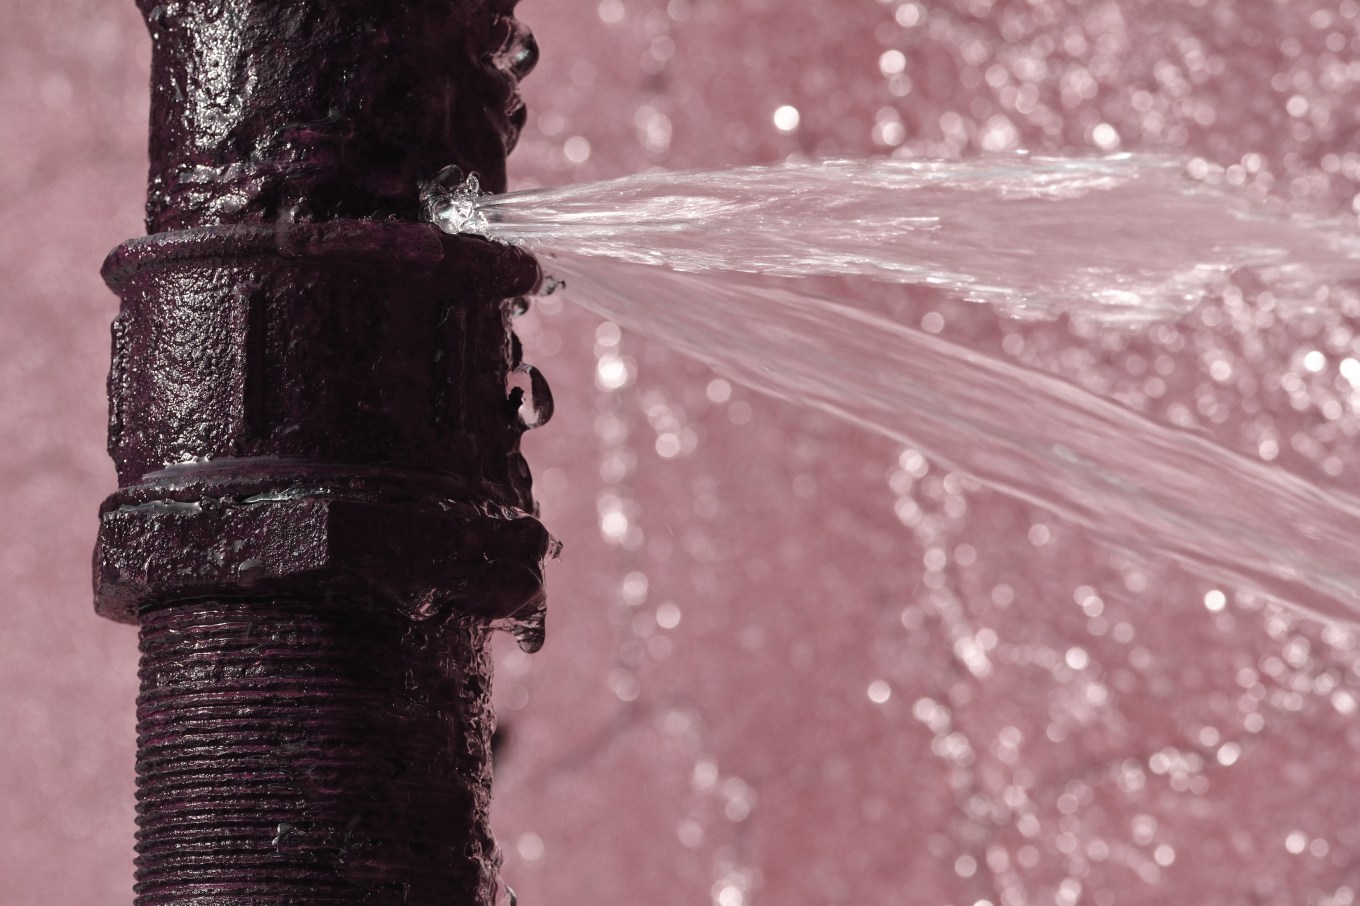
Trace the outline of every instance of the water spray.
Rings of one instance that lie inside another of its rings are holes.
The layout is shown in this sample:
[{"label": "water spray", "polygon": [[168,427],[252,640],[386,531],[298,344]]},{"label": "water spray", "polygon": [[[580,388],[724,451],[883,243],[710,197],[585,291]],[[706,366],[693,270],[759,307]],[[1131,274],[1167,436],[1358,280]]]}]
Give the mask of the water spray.
[{"label": "water spray", "polygon": [[[1117,330],[1175,320],[1232,294],[1234,280],[1248,273],[1270,289],[1281,317],[1307,317],[1342,284],[1360,277],[1360,242],[1352,224],[1270,212],[1229,189],[1189,179],[1184,162],[1161,155],[1055,158],[1021,155],[965,160],[838,160],[674,173],[656,171],[593,183],[495,194],[456,167],[445,169],[422,193],[426,218],[451,235],[477,235],[533,252],[573,288],[566,297],[604,318],[684,352],[745,386],[837,417],[911,447],[1008,495],[1041,506],[1120,550],[1146,550],[1211,579],[1248,588],[1324,618],[1351,622],[1360,617],[1360,573],[1346,541],[1360,531],[1360,499],[1261,462],[1178,426],[1169,426],[1040,371],[955,343],[918,326],[892,284],[917,284],[989,305],[1004,316],[1033,319],[1066,316]],[[829,296],[807,278],[857,279],[844,297]]]}]

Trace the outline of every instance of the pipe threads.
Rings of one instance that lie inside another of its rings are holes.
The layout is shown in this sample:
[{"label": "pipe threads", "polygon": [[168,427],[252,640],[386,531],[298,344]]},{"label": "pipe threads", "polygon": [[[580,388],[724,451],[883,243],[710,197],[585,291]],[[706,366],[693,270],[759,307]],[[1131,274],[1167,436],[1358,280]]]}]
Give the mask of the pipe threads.
[{"label": "pipe threads", "polygon": [[485,628],[460,618],[418,623],[359,599],[274,599],[187,600],[142,612],[138,726],[137,906],[244,906],[248,904],[490,904],[499,860],[489,832],[490,665]]}]

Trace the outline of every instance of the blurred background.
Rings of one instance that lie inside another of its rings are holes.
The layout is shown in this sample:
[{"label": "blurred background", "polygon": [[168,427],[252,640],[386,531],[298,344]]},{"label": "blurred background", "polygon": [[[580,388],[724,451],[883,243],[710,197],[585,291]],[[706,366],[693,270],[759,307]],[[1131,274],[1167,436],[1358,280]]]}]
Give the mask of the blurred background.
[{"label": "blurred background", "polygon": [[[569,293],[544,300],[517,323],[527,354],[554,386],[557,418],[525,439],[545,520],[566,546],[551,572],[547,647],[532,657],[499,639],[495,693],[501,726],[494,819],[509,881],[525,905],[882,904],[1352,904],[1360,887],[1360,665],[1352,626],[1322,626],[1230,586],[1214,586],[1155,559],[1106,549],[1052,515],[983,489],[912,450],[731,385],[691,362],[571,307]],[[701,168],[822,155],[959,157],[1024,149],[1047,153],[1158,150],[1187,156],[1198,177],[1224,182],[1279,210],[1352,219],[1360,205],[1360,2],[1304,0],[523,0],[518,16],[537,33],[544,58],[524,86],[532,115],[510,169],[519,187],[583,181],[657,168]],[[92,614],[89,564],[99,502],[115,485],[104,447],[111,296],[97,276],[107,250],[142,231],[149,43],[131,0],[6,0],[0,7],[0,833],[0,904],[130,902],[136,633]],[[1276,319],[1269,296],[1245,285],[1174,323],[1143,332],[1001,320],[987,308],[902,288],[901,310],[946,338],[1039,369],[1331,487],[1360,490],[1360,399],[1338,364],[1360,354],[1360,306],[1338,303],[1302,319]]]}]

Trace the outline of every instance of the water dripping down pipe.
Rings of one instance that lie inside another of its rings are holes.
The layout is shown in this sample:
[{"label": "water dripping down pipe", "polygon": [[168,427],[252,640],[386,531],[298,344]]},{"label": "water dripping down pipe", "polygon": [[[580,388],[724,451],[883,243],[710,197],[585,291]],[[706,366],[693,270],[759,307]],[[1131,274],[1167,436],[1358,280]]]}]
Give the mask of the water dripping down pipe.
[{"label": "water dripping down pipe", "polygon": [[536,518],[511,376],[523,369],[502,302],[536,287],[538,265],[525,253],[418,223],[417,184],[451,160],[503,191],[505,159],[525,118],[516,85],[535,59],[532,37],[511,17],[513,0],[344,0],[138,0],[153,40],[148,234],[112,252],[103,274],[122,302],[114,327],[109,444],[121,487],[102,505],[95,563],[96,608],[104,617],[140,625],[142,655],[138,707],[136,903],[140,906],[256,904],[490,904],[496,896],[499,858],[488,827],[491,733],[489,631],[499,622],[526,621],[542,611],[543,561],[553,542]]}]

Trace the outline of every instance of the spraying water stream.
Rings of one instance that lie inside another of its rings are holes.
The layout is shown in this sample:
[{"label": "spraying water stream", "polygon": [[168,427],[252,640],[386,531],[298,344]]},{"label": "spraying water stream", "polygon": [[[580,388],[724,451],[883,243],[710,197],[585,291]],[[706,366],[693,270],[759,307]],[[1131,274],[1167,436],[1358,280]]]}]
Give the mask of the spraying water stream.
[{"label": "spraying water stream", "polygon": [[993,487],[1058,513],[1119,548],[1160,553],[1205,576],[1236,582],[1330,619],[1360,619],[1360,562],[1351,549],[1360,532],[1360,500],[1227,449],[1200,434],[1164,425],[1058,378],[944,341],[866,303],[818,298],[801,278],[835,275],[940,287],[1018,317],[1070,316],[1132,326],[1178,317],[1221,290],[1233,275],[1250,270],[1271,290],[1283,315],[1307,313],[1335,283],[1360,277],[1360,240],[1344,225],[1280,216],[1211,185],[1188,180],[1175,160],[1126,156],[1098,159],[1014,158],[957,163],[898,161],[797,164],[709,173],[649,174],[601,183],[483,197],[456,172],[425,188],[427,211],[442,228],[524,245],[546,259],[575,302],[630,329],[669,344],[756,390],[831,413],[915,447]]}]

